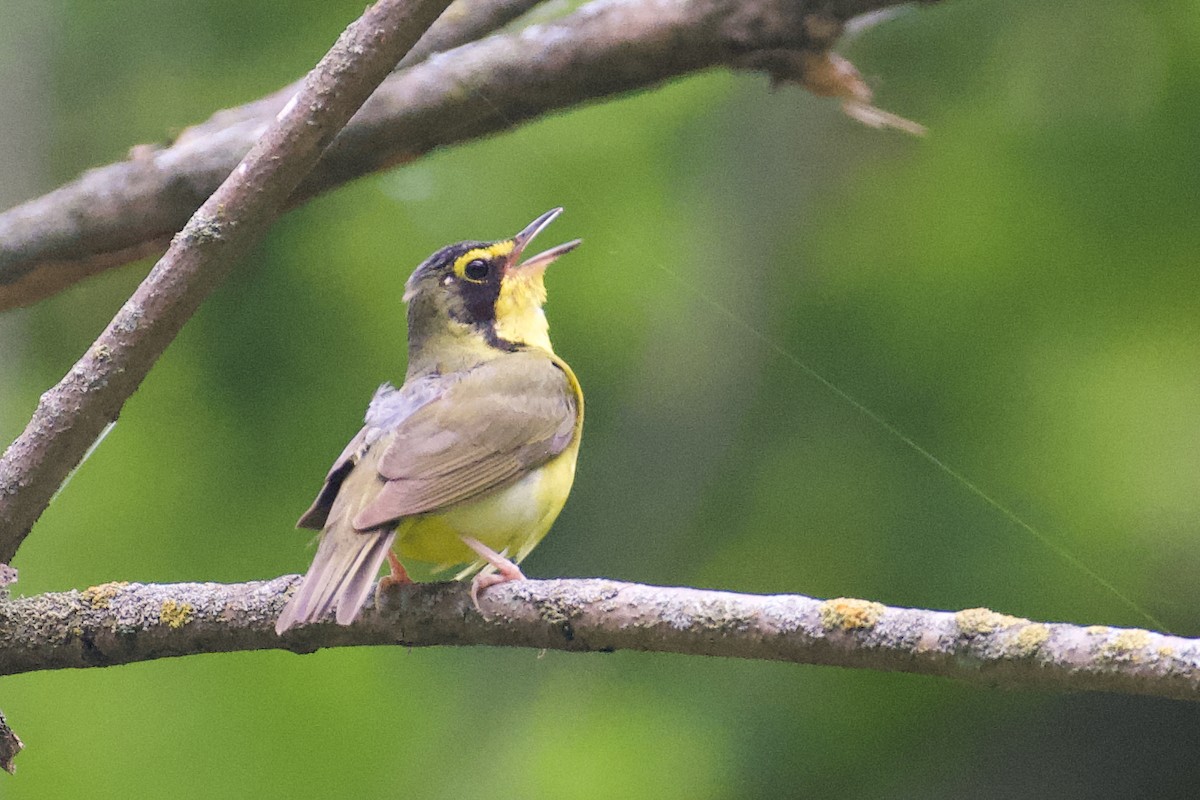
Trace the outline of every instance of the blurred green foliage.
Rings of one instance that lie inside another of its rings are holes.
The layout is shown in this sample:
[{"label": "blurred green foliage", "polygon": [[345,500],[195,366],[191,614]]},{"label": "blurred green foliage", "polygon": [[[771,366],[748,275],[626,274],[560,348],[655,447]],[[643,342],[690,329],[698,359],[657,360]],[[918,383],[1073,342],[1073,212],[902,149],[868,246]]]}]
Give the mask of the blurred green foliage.
[{"label": "blurred green foliage", "polygon": [[[1063,548],[1177,633],[1200,634],[1200,269],[1200,23],[1200,3],[1076,2],[1055,4],[960,0],[903,14],[842,48],[877,85],[880,105],[929,125],[924,141],[858,127],[829,103],[750,75],[710,74],[547,120],[350,185],[289,215],[186,329],[20,551],[21,594],[109,581],[251,580],[306,568],[309,536],[291,529],[380,381],[403,376],[402,280],[427,253],[455,239],[503,237],[557,203],[568,209],[549,235],[586,244],[551,270],[549,313],[557,349],[575,366],[588,394],[588,421],[575,492],[553,533],[525,564],[531,576],[589,575],[750,591],[845,595],[942,609],[984,605],[1033,618],[1145,626],[1146,618],[1053,550]],[[565,798],[1185,796],[1198,780],[1196,707],[1134,698],[1005,693],[910,676],[680,657],[384,648],[293,654],[236,654],[4,679],[0,705],[28,745],[16,777],[0,780],[1,797],[498,797]],[[0,70],[9,94],[34,87],[3,125],[46,125],[0,168],[37,176],[21,200],[301,75],[363,4],[232,0],[6,3]],[[41,393],[73,363],[146,270],[132,266],[0,320],[0,435],[16,436]],[[1054,546],[1039,541],[810,375],[814,369],[1034,525]]]}]

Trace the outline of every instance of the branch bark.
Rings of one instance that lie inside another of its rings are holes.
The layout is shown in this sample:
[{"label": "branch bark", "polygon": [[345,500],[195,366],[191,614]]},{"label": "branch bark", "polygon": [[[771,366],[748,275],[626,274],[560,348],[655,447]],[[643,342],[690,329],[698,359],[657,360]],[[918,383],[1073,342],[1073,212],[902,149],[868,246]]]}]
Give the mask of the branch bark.
[{"label": "branch bark", "polygon": [[1034,622],[979,608],[953,612],[888,607],[874,602],[844,598],[823,601],[799,595],[754,595],[588,579],[510,582],[488,589],[481,597],[482,615],[474,610],[464,583],[435,583],[390,588],[382,597],[382,609],[369,604],[361,619],[350,627],[326,623],[296,628],[279,638],[272,625],[298,576],[285,576],[269,581],[234,584],[106,584],[86,589],[0,602],[0,675],[52,669],[106,666],[203,653],[275,649],[306,653],[327,647],[397,644],[410,647],[488,645],[585,652],[631,650],[769,660],[926,674],[1009,688],[1115,692],[1200,701],[1200,641],[1135,629]]},{"label": "branch bark", "polygon": [[[396,71],[422,62],[435,54],[445,52],[490,34],[519,18],[543,0],[454,0],[396,66]],[[201,140],[209,136],[219,136],[226,130],[244,123],[260,126],[271,120],[303,84],[301,79],[262,98],[234,108],[217,111],[206,121],[190,127],[175,138],[172,146],[188,140]],[[153,154],[164,148],[144,145],[132,148],[130,160]],[[0,266],[0,276],[5,275],[4,267]],[[0,255],[0,265],[5,263]],[[0,286],[5,281],[0,277]],[[0,299],[0,310],[4,307]]]},{"label": "branch bark", "polygon": [[173,244],[89,350],[57,385],[45,393],[25,430],[0,459],[0,563],[9,561],[64,479],[111,422],[185,322],[282,211],[286,201],[342,127],[448,4],[450,0],[379,0],[346,30],[268,127],[234,171],[228,175],[174,239]]},{"label": "branch bark", "polygon": [[[542,115],[606,97],[654,86],[670,79],[720,65],[768,72],[774,80],[794,80],[824,94],[840,94],[861,108],[866,84],[842,73],[850,65],[823,59],[851,16],[897,4],[903,0],[596,0],[563,19],[464,45],[392,75],[334,143],[313,172],[286,202],[292,206],[362,175],[411,161],[437,148],[496,133]],[[218,115],[186,131],[170,147],[135,147],[128,160],[89,171],[74,182],[0,215],[0,310],[35,302],[87,276],[157,252],[235,166],[287,99],[286,91]]]},{"label": "branch bark", "polygon": [[0,711],[0,767],[10,774],[15,774],[14,758],[24,747],[23,742],[9,726],[4,714]]}]

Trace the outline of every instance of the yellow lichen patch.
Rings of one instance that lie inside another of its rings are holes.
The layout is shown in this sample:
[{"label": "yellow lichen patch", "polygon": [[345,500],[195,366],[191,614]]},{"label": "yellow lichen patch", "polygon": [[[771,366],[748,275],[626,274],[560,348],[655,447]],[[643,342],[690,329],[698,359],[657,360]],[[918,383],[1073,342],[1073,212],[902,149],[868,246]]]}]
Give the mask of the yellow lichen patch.
[{"label": "yellow lichen patch", "polygon": [[955,615],[956,624],[962,633],[969,636],[975,635],[988,634],[1030,622],[1027,620],[999,613],[986,608],[973,608],[959,611]]},{"label": "yellow lichen patch", "polygon": [[194,611],[193,605],[186,603],[181,603],[168,599],[163,602],[160,611],[160,620],[173,629],[181,628],[190,621]]},{"label": "yellow lichen patch", "polygon": [[1011,647],[1012,654],[1016,657],[1021,658],[1032,656],[1050,637],[1050,630],[1048,626],[1042,623],[1032,623],[1023,627],[1012,640]]},{"label": "yellow lichen patch", "polygon": [[1091,636],[1107,636],[1110,630],[1107,626],[1100,626],[1096,625],[1084,628],[1084,634]]},{"label": "yellow lichen patch", "polygon": [[90,587],[82,592],[82,599],[96,609],[105,609],[109,607],[112,599],[125,587],[129,585],[127,581],[112,582]]},{"label": "yellow lichen patch", "polygon": [[886,608],[880,603],[851,598],[835,598],[822,603],[819,609],[821,624],[826,631],[840,628],[844,630],[855,630],[870,629],[878,623]]},{"label": "yellow lichen patch", "polygon": [[1164,645],[1157,648],[1157,655],[1163,658],[1170,658],[1175,656],[1175,651],[1172,647]]},{"label": "yellow lichen patch", "polygon": [[1151,641],[1150,635],[1147,631],[1139,629],[1130,629],[1122,631],[1101,647],[1101,656],[1109,660],[1128,661],[1136,661],[1140,658],[1138,652],[1148,647]]}]

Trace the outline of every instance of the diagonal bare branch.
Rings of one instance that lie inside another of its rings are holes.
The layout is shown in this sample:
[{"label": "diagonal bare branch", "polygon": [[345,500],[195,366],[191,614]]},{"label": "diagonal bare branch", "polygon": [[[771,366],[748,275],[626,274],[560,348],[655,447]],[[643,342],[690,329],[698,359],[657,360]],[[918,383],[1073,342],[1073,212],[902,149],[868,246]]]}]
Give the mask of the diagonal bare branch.
[{"label": "diagonal bare branch", "polygon": [[277,638],[273,624],[297,575],[241,584],[106,584],[92,588],[0,602],[0,675],[50,669],[104,666],[203,653],[274,649],[305,653],[326,647],[397,644],[408,646],[510,646],[583,652],[632,650],[781,661],[916,673],[1010,688],[1116,692],[1200,701],[1200,641],[1135,629],[1034,622],[981,608],[950,612],[890,607],[874,602],[845,598],[821,600],[799,595],[755,595],[585,579],[512,582],[488,589],[481,597],[482,616],[474,610],[464,583],[415,584],[387,590],[381,612],[369,605],[361,620],[345,627],[330,623],[299,628]]},{"label": "diagonal bare branch", "polygon": [[282,211],[286,201],[342,127],[445,7],[450,0],[379,0],[351,25],[310,73],[299,91],[258,138],[257,143],[181,230],[166,253],[89,350],[57,385],[44,394],[27,428],[0,458],[0,563],[9,561],[64,479],[111,422],[186,321]]},{"label": "diagonal bare branch", "polygon": [[[315,195],[366,174],[417,159],[433,149],[493,134],[546,114],[610,96],[650,87],[676,77],[721,65],[768,72],[774,80],[794,80],[827,94],[867,92],[862,81],[839,88],[817,74],[831,67],[822,57],[841,33],[844,20],[866,11],[898,4],[901,0],[596,0],[564,18],[471,43],[433,57],[391,76],[340,136],[288,203],[294,206]],[[185,131],[170,147],[134,147],[128,160],[95,169],[51,193],[0,214],[0,310],[33,303],[85,277],[161,251],[169,238],[233,169],[287,98],[279,93],[226,112]],[[813,76],[793,74],[812,65]],[[845,99],[862,105],[862,97]]]}]

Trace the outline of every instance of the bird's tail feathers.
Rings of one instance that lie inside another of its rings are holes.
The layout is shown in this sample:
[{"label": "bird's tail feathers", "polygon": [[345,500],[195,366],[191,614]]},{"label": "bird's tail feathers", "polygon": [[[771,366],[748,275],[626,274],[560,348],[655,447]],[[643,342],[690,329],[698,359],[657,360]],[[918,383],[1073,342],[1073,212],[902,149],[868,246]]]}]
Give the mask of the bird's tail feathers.
[{"label": "bird's tail feathers", "polygon": [[294,625],[319,621],[336,607],[336,619],[339,624],[350,624],[364,605],[382,565],[395,539],[395,531],[386,529],[363,532],[355,530],[347,517],[340,515],[326,527],[311,566],[285,607],[276,624],[276,632],[281,635]]}]

